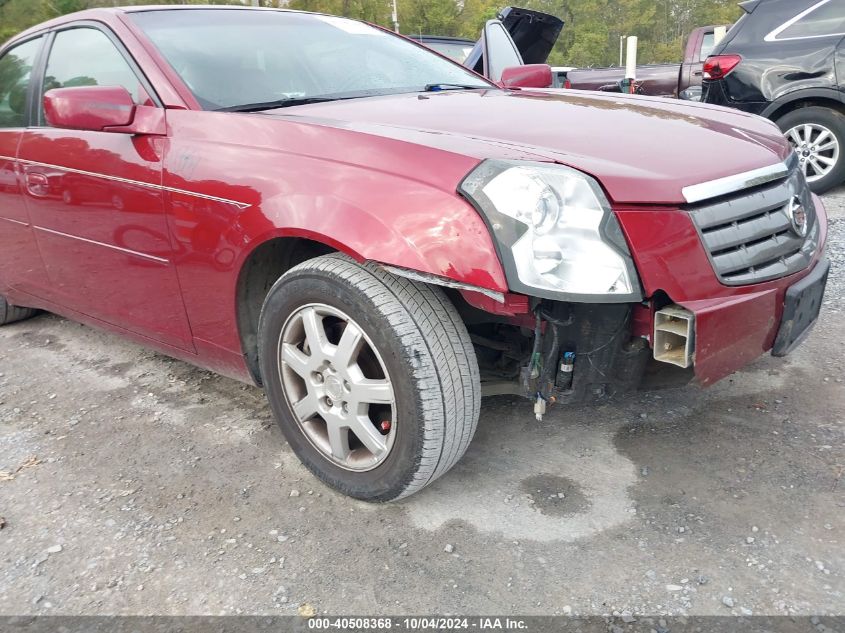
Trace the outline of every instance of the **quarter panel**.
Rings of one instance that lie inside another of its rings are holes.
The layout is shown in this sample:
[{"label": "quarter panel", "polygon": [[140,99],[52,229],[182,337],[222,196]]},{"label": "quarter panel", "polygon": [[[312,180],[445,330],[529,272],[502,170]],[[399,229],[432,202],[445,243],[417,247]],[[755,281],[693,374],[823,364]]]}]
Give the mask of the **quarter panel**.
[{"label": "quarter panel", "polygon": [[[815,37],[804,39],[765,39],[775,30],[813,4],[810,0],[771,0],[741,22],[734,36],[718,47],[718,54],[740,54],[744,60],[723,82],[727,105],[758,104],[773,102],[793,92],[806,89],[836,89],[835,53],[840,37]],[[750,105],[745,108],[751,111],[761,111],[763,107],[753,109]]]}]

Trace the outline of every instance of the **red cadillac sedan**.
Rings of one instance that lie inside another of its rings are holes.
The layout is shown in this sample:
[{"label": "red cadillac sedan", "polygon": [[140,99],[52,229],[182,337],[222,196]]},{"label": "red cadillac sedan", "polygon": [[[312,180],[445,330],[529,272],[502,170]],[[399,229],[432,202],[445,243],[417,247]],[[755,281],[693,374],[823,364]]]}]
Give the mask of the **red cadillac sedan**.
[{"label": "red cadillac sedan", "polygon": [[405,38],[361,22],[325,15],[234,7],[136,7],[91,10],[55,19],[24,32],[0,48],[0,325],[46,310],[124,335],[181,359],[264,388],[283,434],[302,461],[329,486],[360,499],[386,502],[414,493],[448,471],[463,455],[475,431],[483,394],[525,395],[527,414],[542,420],[550,405],[599,401],[654,384],[712,383],[766,353],[785,355],[806,337],[818,316],[829,266],[825,257],[826,217],[778,128],[761,118],[709,106],[622,95],[547,90],[548,67],[499,68],[514,54],[506,32],[494,20],[485,29],[485,64],[498,85]]}]

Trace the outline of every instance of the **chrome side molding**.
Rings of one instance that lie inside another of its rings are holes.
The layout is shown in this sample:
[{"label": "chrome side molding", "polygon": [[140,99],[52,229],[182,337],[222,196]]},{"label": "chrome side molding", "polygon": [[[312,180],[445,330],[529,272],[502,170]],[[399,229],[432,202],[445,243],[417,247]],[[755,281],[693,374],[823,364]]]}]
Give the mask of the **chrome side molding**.
[{"label": "chrome side molding", "polygon": [[379,264],[383,269],[392,274],[411,280],[454,289],[472,291],[482,294],[502,304],[505,304],[505,298],[503,293],[469,284],[458,282],[442,277],[385,264]]}]

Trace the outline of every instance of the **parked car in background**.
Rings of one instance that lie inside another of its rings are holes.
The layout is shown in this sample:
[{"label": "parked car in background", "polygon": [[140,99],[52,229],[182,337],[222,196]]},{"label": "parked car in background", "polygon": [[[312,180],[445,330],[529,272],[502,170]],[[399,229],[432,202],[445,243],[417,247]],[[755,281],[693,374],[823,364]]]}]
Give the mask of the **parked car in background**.
[{"label": "parked car in background", "polygon": [[[498,14],[497,18],[506,32],[501,33],[501,29],[485,30],[474,48],[465,61],[464,65],[496,82],[501,79],[501,71],[507,67],[513,67],[521,64],[528,65],[545,64],[565,24],[563,20],[552,15],[538,11],[514,7],[507,7]],[[491,65],[484,55],[486,43],[494,44],[500,51],[498,62]],[[502,53],[506,50],[506,39],[511,39],[515,54],[506,56]],[[485,42],[485,38],[493,41]]]},{"label": "parked car in background", "polygon": [[[685,44],[683,61],[679,63],[637,65],[637,73],[638,93],[648,95],[679,98],[690,100],[700,100],[704,61],[713,49],[716,26],[705,26],[692,31]],[[567,71],[564,80],[557,81],[561,86],[568,80],[568,86],[574,89],[619,92],[621,82],[625,77],[625,68],[616,66],[601,68],[579,68]]]},{"label": "parked car in background", "polygon": [[769,118],[777,123],[797,151],[801,166],[813,191],[821,193],[845,181],[845,0],[751,0],[740,4],[746,13],[705,63],[704,102],[731,107]]},{"label": "parked car in background", "polygon": [[[683,62],[679,63],[642,65],[637,67],[637,78],[640,94],[700,100],[704,61],[714,46],[715,26],[696,28],[686,40]],[[513,51],[506,66],[545,64],[564,26],[564,22],[555,16],[538,11],[507,6],[497,17],[513,42]],[[623,67],[590,68],[554,67],[551,87],[618,92],[625,72]],[[475,41],[459,38],[428,35],[410,35],[409,37],[496,81],[498,77],[490,75],[490,69],[484,66],[482,40]]]},{"label": "parked car in background", "polygon": [[476,44],[476,40],[471,40],[462,38],[442,36],[420,35],[408,35],[409,38],[415,40],[461,64],[463,64],[472,51]]},{"label": "parked car in background", "polygon": [[[477,426],[482,395],[522,394],[527,415],[542,419],[548,406],[602,401],[642,387],[684,383],[712,384],[766,353],[784,356],[803,341],[818,317],[828,275],[826,214],[820,200],[810,192],[791,147],[772,123],[755,116],[666,99],[543,89],[552,80],[548,65],[502,67],[514,48],[500,22],[488,22],[482,39],[484,65],[501,78],[502,88],[415,42],[356,20],[286,10],[173,6],[94,9],[58,18],[21,33],[0,50],[0,326],[46,310],[119,333],[175,357],[264,388],[275,418],[297,457],[330,487],[367,501],[389,501],[415,493],[447,472],[464,455]],[[619,142],[634,129],[637,143]]]},{"label": "parked car in background", "polygon": [[484,56],[484,31],[478,41],[447,37],[427,35],[409,35],[408,37],[415,40],[496,82],[500,81],[503,68],[524,65],[545,64],[564,26],[564,22],[557,17],[538,11],[514,7],[506,7],[499,12],[495,21],[501,24],[494,29],[485,31],[494,38],[498,52],[496,64],[488,64]]}]

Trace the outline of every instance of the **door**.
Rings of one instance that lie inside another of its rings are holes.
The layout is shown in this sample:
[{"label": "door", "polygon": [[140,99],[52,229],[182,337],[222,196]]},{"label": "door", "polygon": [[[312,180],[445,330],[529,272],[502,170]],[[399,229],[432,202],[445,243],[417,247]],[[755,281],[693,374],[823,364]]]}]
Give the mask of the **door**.
[{"label": "door", "polygon": [[[40,97],[37,114],[39,126],[25,131],[18,154],[23,174],[25,199],[52,286],[53,300],[74,310],[163,343],[186,349],[193,348],[175,268],[175,254],[168,231],[161,185],[164,137],[106,132],[57,129],[47,126]],[[52,88],[98,85],[126,87],[138,104],[159,105],[146,81],[114,36],[96,25],[83,24],[56,32],[48,53],[40,94]]]},{"label": "door", "polygon": [[[520,64],[545,64],[564,26],[564,22],[555,16],[538,11],[507,6],[499,15],[498,21],[507,33],[508,37],[520,60]],[[484,40],[486,28],[481,37],[462,63],[467,67],[483,75],[486,71],[484,56],[484,48],[490,44]]]},{"label": "door", "polygon": [[703,81],[703,63],[715,48],[715,27],[702,27],[693,31],[690,35],[686,46],[684,59],[681,66],[678,89],[678,97],[682,99],[701,101],[701,88]]},{"label": "door", "polygon": [[32,72],[45,37],[41,36],[13,46],[0,56],[0,294],[8,294],[16,290],[43,295],[49,284],[35,241],[34,235],[22,196],[19,180],[19,169],[16,158],[19,145],[29,118],[30,92]]},{"label": "door", "polygon": [[501,81],[502,73],[506,68],[524,65],[522,57],[504,25],[498,20],[491,20],[486,23],[482,36],[483,59],[484,75],[493,82]]}]

